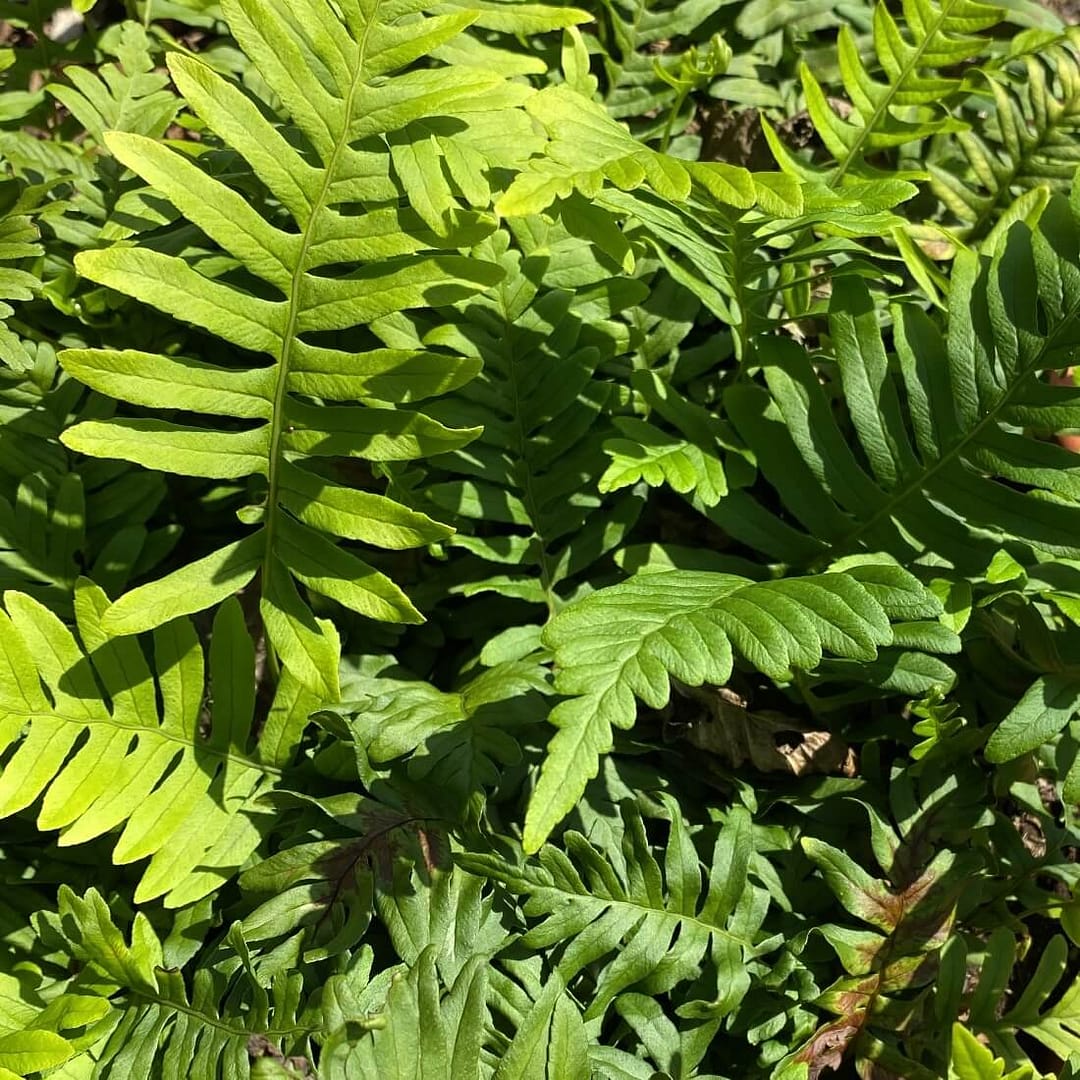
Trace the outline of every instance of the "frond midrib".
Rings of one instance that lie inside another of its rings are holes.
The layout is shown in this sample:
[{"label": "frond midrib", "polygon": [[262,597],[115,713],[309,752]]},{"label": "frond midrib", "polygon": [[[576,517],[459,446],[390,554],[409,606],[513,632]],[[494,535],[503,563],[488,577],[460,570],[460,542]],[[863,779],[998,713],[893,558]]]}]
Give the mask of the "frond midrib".
[{"label": "frond midrib", "polygon": [[375,0],[374,8],[366,22],[358,50],[356,68],[346,97],[341,132],[323,172],[322,186],[308,216],[291,280],[288,298],[288,317],[283,334],[272,406],[271,428],[268,449],[268,466],[266,512],[266,542],[260,578],[265,589],[274,556],[274,541],[278,515],[283,512],[278,505],[278,492],[283,451],[281,445],[285,429],[284,417],[289,375],[289,366],[301,308],[300,295],[307,270],[307,258],[320,215],[326,207],[340,157],[349,141],[348,136],[356,94],[363,80],[369,37],[384,0]]},{"label": "frond midrib", "polygon": [[572,892],[553,884],[529,894],[533,896],[540,896],[544,892],[552,892],[562,900],[587,901],[609,907],[632,910],[648,917],[661,917],[674,923],[690,925],[724,938],[741,947],[750,949],[754,948],[754,943],[733,933],[722,927],[702,920],[698,915],[677,912],[664,908],[657,908],[632,898],[617,898]]},{"label": "frond midrib", "polygon": [[203,1012],[189,1004],[135,987],[125,987],[124,991],[129,996],[172,1012],[189,1016],[205,1026],[213,1028],[235,1038],[245,1038],[254,1035],[260,1035],[272,1038],[292,1038],[299,1035],[312,1035],[317,1029],[300,1025],[290,1028],[282,1028],[254,1029],[243,1026],[230,1024],[215,1014]]},{"label": "frond midrib", "polygon": [[[81,728],[106,727],[111,729],[129,731],[133,734],[153,737],[165,742],[175,743],[184,750],[202,754],[267,776],[278,777],[283,775],[282,769],[241,755],[217,749],[206,743],[195,743],[190,739],[157,726],[123,722],[112,717],[90,718],[83,716],[70,716],[56,710],[49,710],[48,718]],[[0,712],[0,721],[9,716],[17,718],[26,724],[43,717],[40,711],[9,709]]]}]

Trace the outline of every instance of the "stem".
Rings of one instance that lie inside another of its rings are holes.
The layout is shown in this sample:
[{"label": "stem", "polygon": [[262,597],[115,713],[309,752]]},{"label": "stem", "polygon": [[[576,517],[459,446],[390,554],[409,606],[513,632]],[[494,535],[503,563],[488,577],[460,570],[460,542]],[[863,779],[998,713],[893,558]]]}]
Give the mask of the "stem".
[{"label": "stem", "polygon": [[661,139],[660,152],[667,153],[671,138],[673,125],[687,98],[690,87],[686,85],[678,91],[673,107],[668,116]]}]

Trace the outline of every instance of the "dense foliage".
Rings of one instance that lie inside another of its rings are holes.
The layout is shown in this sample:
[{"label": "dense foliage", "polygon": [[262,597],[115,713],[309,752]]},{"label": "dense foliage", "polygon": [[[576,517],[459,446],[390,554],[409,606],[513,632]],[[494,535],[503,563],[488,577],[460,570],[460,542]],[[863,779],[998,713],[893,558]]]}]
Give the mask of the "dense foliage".
[{"label": "dense foliage", "polygon": [[0,3],[0,807],[0,1077],[351,1080],[817,1080],[1023,1080],[1080,1076],[1080,400],[1071,372],[1080,350],[1080,43],[1067,6],[973,0],[589,0],[582,7],[504,0],[10,0]]}]

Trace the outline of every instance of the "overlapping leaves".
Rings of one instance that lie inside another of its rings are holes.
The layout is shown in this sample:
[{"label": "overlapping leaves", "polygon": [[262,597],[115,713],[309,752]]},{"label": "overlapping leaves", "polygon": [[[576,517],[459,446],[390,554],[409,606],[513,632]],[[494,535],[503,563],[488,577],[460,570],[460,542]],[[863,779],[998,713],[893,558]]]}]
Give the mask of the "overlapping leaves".
[{"label": "overlapping leaves", "polygon": [[495,853],[469,852],[457,858],[469,871],[499,882],[522,902],[527,918],[539,920],[524,934],[523,943],[533,949],[561,948],[553,969],[565,984],[587,968],[595,979],[584,1020],[601,1018],[620,994],[631,989],[658,996],[685,982],[713,996],[687,1002],[681,1013],[699,1019],[723,1017],[737,1005],[751,983],[746,964],[780,944],[758,933],[767,908],[746,878],[753,847],[748,813],[734,809],[717,835],[704,877],[697,848],[677,803],[665,795],[662,800],[671,828],[661,861],[653,853],[641,814],[629,800],[619,807],[625,828],[621,851],[603,851],[574,830],[562,834],[560,846],[544,845],[535,858],[514,861]]},{"label": "overlapping leaves", "polygon": [[556,690],[569,698],[554,708],[549,719],[556,728],[525,822],[525,850],[535,850],[578,801],[589,779],[596,774],[601,756],[612,748],[613,728],[630,729],[636,716],[635,697],[657,710],[668,702],[671,677],[691,686],[727,684],[737,655],[773,680],[791,679],[794,669],[813,670],[825,653],[869,661],[894,638],[890,621],[935,617],[941,604],[910,575],[896,566],[861,566],[841,573],[757,583],[733,575],[674,571],[646,574],[596,593],[562,611],[546,628],[543,640],[554,649],[557,668]]},{"label": "overlapping leaves", "polygon": [[980,241],[1004,213],[1011,221],[1032,214],[1046,199],[1046,189],[1067,192],[1076,169],[1075,149],[1080,118],[1080,62],[1075,38],[1070,37],[1019,58],[1000,71],[986,73],[984,86],[971,96],[970,109],[985,108],[989,117],[979,128],[955,134],[952,140],[961,153],[930,165],[933,190],[961,223],[961,235],[970,242]]},{"label": "overlapping leaves", "polygon": [[[452,300],[494,283],[502,274],[496,265],[456,253],[490,231],[492,223],[459,205],[448,184],[471,202],[486,198],[481,168],[530,150],[527,137],[505,152],[492,140],[496,115],[501,138],[512,128],[513,107],[528,92],[474,67],[416,69],[394,78],[393,73],[455,36],[471,20],[467,12],[420,19],[424,4],[345,3],[339,16],[326,0],[287,5],[228,0],[224,6],[231,28],[310,146],[310,155],[295,147],[250,97],[197,61],[171,54],[172,78],[206,126],[242,156],[282,210],[281,220],[269,220],[243,196],[184,156],[140,135],[111,135],[108,147],[234,258],[246,273],[231,281],[207,277],[177,255],[124,246],[81,254],[79,272],[195,325],[249,355],[267,354],[273,362],[169,357],[131,350],[69,350],[62,358],[67,370],[93,388],[136,405],[212,416],[197,423],[137,418],[85,421],[66,432],[66,445],[88,455],[124,458],[150,468],[212,478],[257,477],[257,503],[242,516],[260,527],[229,546],[124,596],[105,616],[110,629],[131,633],[211,605],[260,575],[262,616],[272,645],[303,682],[327,699],[336,696],[336,633],[328,620],[316,620],[297,590],[297,581],[366,616],[404,623],[422,618],[398,587],[335,538],[399,549],[446,537],[448,529],[374,491],[359,491],[335,479],[329,458],[361,457],[376,462],[408,460],[453,449],[475,438],[476,430],[453,430],[399,405],[455,386],[476,372],[473,362],[450,353],[373,348],[363,336],[323,345],[318,335],[344,332],[403,308]],[[457,131],[445,165],[425,124],[437,122]],[[404,187],[416,210],[397,203]]]},{"label": "overlapping leaves", "polygon": [[[831,350],[818,358],[787,338],[762,338],[757,349],[768,390],[748,383],[732,387],[725,395],[726,411],[784,506],[782,517],[739,492],[708,513],[738,537],[786,561],[802,563],[831,552],[888,550],[904,562],[929,549],[958,567],[982,572],[1003,540],[1073,557],[1079,555],[1076,456],[1037,435],[1080,426],[1077,391],[1044,382],[1044,373],[1069,364],[1079,339],[1076,316],[1080,306],[1080,197],[1071,200],[1054,198],[1035,232],[1018,223],[991,261],[963,253],[953,269],[946,334],[918,307],[902,305],[892,309],[896,363],[891,363],[868,289],[852,277],[834,280],[830,309]],[[841,389],[858,447],[848,441],[831,408]],[[815,363],[819,358],[831,379],[823,386]]]}]

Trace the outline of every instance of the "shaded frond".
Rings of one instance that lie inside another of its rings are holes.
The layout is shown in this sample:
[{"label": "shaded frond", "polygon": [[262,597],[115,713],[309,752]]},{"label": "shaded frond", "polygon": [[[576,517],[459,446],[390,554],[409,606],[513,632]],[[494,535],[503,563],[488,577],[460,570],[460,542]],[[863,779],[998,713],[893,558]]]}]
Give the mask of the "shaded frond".
[{"label": "shaded frond", "polygon": [[[893,308],[893,342],[899,363],[891,365],[870,293],[857,278],[834,279],[829,324],[836,369],[828,352],[818,357],[785,338],[761,338],[757,353],[768,389],[748,383],[731,387],[725,395],[725,410],[784,506],[782,518],[742,491],[706,511],[719,525],[758,549],[795,564],[852,551],[888,551],[905,563],[929,549],[958,567],[981,573],[1004,540],[1075,558],[1080,555],[1077,457],[1037,435],[1080,427],[1076,389],[1049,385],[1043,373],[1070,365],[1080,340],[1080,188],[1071,202],[1055,196],[1035,232],[1018,223],[990,261],[963,252],[953,268],[945,333],[921,308],[901,304]],[[833,410],[842,388],[842,409],[853,427],[857,445],[851,445]],[[829,376],[823,386],[818,364]]]},{"label": "shaded frond", "polygon": [[[414,498],[417,506],[457,527],[448,543],[477,557],[463,566],[453,591],[469,596],[490,591],[554,608],[563,582],[584,570],[620,540],[636,519],[643,501],[632,492],[607,501],[596,493],[593,480],[604,468],[603,438],[616,434],[604,417],[617,406],[619,390],[599,369],[631,350],[630,336],[619,316],[648,295],[645,284],[621,274],[618,260],[633,262],[629,247],[601,211],[594,215],[615,236],[609,253],[553,223],[533,217],[514,223],[517,244],[502,230],[477,249],[503,269],[504,279],[487,293],[444,313],[436,326],[420,320],[412,332],[424,335],[416,343],[445,343],[483,364],[482,375],[431,406],[431,414],[447,425],[482,428],[476,441],[435,458]],[[591,207],[574,198],[564,214],[591,215]]]}]

